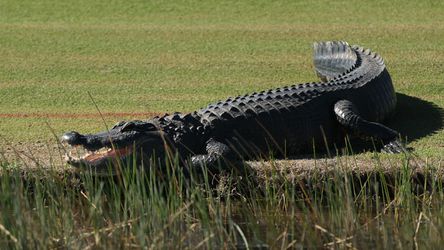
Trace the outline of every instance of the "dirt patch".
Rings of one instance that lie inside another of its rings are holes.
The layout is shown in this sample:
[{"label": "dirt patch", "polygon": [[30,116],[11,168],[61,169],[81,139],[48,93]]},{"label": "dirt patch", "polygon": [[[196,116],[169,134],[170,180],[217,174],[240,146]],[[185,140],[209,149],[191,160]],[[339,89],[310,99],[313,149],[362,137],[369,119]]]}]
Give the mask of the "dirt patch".
[{"label": "dirt patch", "polygon": [[0,146],[0,150],[1,156],[0,161],[4,161],[27,169],[33,169],[43,167],[50,167],[63,169],[65,164],[63,162],[63,158],[64,150],[62,146],[53,142],[47,142],[37,141],[35,142],[31,142],[23,143],[19,142],[13,143],[8,143]]},{"label": "dirt patch", "polygon": [[398,158],[385,157],[383,158],[357,155],[355,156],[344,156],[332,158],[318,159],[279,160],[273,161],[257,161],[248,163],[259,179],[265,180],[276,179],[284,180],[292,182],[311,180],[323,180],[330,178],[334,178],[341,176],[345,173],[351,174],[355,177],[361,177],[365,178],[372,175],[382,175],[390,177],[403,173],[411,175],[425,175],[429,173],[433,173],[434,177],[444,181],[444,170],[442,167],[444,163],[443,159],[429,159],[425,160],[418,157]]}]

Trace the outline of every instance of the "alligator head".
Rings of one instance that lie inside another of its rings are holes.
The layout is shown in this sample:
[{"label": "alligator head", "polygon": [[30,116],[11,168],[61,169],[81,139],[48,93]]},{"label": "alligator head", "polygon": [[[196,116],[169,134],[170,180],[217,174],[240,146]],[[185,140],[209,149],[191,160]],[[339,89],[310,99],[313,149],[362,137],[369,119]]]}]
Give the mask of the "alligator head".
[{"label": "alligator head", "polygon": [[90,168],[97,173],[109,173],[109,169],[110,164],[115,165],[120,162],[127,162],[135,157],[139,159],[142,154],[144,159],[150,159],[153,154],[159,157],[165,155],[168,139],[165,133],[154,124],[148,121],[137,121],[119,122],[107,131],[102,132],[95,134],[89,134],[83,135],[77,132],[73,131],[65,133],[62,137],[62,142],[74,147],[65,156],[68,164],[81,168]]}]

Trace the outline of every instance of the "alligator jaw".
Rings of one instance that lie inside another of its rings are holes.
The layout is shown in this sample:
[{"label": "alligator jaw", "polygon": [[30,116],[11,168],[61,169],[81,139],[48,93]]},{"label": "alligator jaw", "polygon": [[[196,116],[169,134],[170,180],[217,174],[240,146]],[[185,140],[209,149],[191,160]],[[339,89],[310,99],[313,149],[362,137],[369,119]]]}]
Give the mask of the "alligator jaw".
[{"label": "alligator jaw", "polygon": [[92,168],[96,168],[100,166],[106,166],[110,163],[116,163],[123,159],[132,154],[134,148],[130,145],[122,148],[116,148],[104,147],[100,149],[92,151],[87,150],[80,146],[74,146],[72,150],[68,151],[65,155],[65,159],[67,163],[75,167],[79,168],[83,168],[87,167]]}]

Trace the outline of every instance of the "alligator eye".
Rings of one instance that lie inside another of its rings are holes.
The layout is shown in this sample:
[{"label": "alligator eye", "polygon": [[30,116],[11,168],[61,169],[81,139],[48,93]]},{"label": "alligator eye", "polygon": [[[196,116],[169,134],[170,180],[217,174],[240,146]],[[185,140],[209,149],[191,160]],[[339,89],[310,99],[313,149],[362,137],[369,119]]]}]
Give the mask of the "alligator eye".
[{"label": "alligator eye", "polygon": [[121,132],[132,131],[145,132],[149,131],[153,131],[157,130],[157,129],[154,124],[137,120],[133,120],[135,121],[126,122],[128,123],[124,124],[120,130]]}]

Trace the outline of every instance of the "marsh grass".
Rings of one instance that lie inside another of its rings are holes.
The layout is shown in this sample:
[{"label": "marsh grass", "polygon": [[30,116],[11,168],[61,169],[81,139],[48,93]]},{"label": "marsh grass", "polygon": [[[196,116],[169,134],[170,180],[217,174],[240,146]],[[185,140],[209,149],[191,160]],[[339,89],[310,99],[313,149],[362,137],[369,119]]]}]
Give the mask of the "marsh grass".
[{"label": "marsh grass", "polygon": [[[9,248],[88,248],[181,248],[185,249],[208,248],[276,249],[333,247],[350,248],[392,248],[439,247],[442,242],[444,221],[443,190],[441,179],[437,178],[433,166],[425,166],[420,177],[414,170],[407,156],[399,157],[403,167],[400,171],[388,174],[382,170],[360,175],[346,170],[348,162],[338,162],[335,167],[337,171],[330,175],[321,175],[303,179],[288,179],[277,169],[270,171],[268,176],[257,177],[252,171],[238,172],[228,172],[215,176],[203,168],[197,172],[184,174],[174,158],[163,172],[155,168],[141,168],[134,165],[121,166],[121,176],[96,177],[91,171],[76,174],[51,171],[34,171],[26,173],[4,161],[0,183],[0,244]],[[378,169],[378,159],[373,168]]]}]

